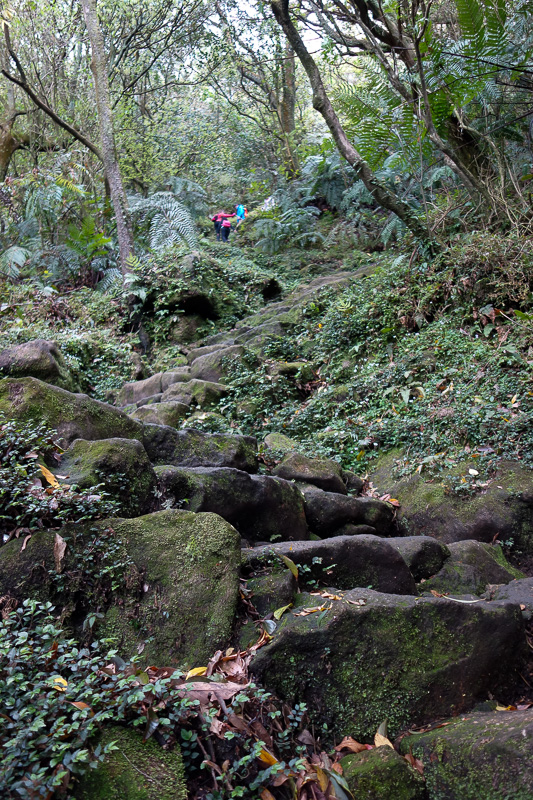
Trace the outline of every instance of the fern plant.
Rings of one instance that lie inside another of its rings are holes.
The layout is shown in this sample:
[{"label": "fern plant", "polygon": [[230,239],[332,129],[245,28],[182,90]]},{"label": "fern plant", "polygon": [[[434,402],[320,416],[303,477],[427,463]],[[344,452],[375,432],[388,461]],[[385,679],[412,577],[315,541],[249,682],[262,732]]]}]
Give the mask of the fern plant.
[{"label": "fern plant", "polygon": [[197,234],[194,222],[188,209],[169,192],[157,192],[146,198],[136,196],[129,198],[130,213],[139,219],[141,228],[147,229],[147,240],[149,248],[155,251],[162,251],[176,244],[186,243],[191,250],[197,246]]},{"label": "fern plant", "polygon": [[270,215],[256,220],[254,227],[260,238],[256,243],[257,248],[270,255],[277,253],[290,242],[292,246],[297,245],[304,247],[325,240],[321,233],[315,230],[314,222],[320,211],[314,207],[292,208],[280,214],[274,212]]}]

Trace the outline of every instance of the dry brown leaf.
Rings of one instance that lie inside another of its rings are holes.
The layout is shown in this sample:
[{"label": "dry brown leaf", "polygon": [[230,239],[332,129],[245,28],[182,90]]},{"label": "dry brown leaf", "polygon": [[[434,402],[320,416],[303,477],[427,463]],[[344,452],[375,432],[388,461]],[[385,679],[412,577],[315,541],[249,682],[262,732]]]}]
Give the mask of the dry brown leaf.
[{"label": "dry brown leaf", "polygon": [[334,748],[338,753],[342,750],[347,750],[353,753],[358,753],[367,750],[368,746],[357,741],[351,737],[347,736]]},{"label": "dry brown leaf", "polygon": [[424,774],[424,766],[421,760],[420,760],[415,757],[410,753],[404,756],[404,757],[412,767],[418,771],[421,776],[425,775]]},{"label": "dry brown leaf", "polygon": [[275,799],[271,792],[266,788],[265,788],[261,791],[260,796],[261,800],[275,800]]},{"label": "dry brown leaf", "polygon": [[374,743],[376,747],[387,746],[393,749],[395,748],[389,739],[378,732],[374,736]]},{"label": "dry brown leaf", "polygon": [[30,540],[32,535],[30,534],[28,534],[24,539],[20,552],[23,552],[25,549],[29,540]]},{"label": "dry brown leaf", "polygon": [[360,598],[357,600],[346,599],[346,602],[350,604],[355,605],[361,606],[366,605],[366,601],[364,598]]},{"label": "dry brown leaf", "polygon": [[437,591],[432,589],[430,591],[433,596],[441,598],[446,597],[446,595]]},{"label": "dry brown leaf", "polygon": [[329,784],[329,777],[325,771],[320,767],[316,765],[316,773],[319,786],[322,792],[325,792]]},{"label": "dry brown leaf", "polygon": [[266,749],[262,748],[259,753],[258,757],[260,761],[261,761],[269,766],[271,766],[278,763],[278,759]]},{"label": "dry brown leaf", "polygon": [[62,567],[62,562],[65,552],[67,546],[66,542],[56,531],[54,541],[54,556],[56,572],[60,574]]}]

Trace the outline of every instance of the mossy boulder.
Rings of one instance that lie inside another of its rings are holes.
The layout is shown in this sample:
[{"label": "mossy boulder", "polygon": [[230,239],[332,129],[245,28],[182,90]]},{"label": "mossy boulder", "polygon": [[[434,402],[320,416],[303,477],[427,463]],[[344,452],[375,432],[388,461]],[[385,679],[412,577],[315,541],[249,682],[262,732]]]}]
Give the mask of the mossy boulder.
[{"label": "mossy boulder", "polygon": [[308,539],[308,533],[302,496],[295,485],[280,478],[262,475],[251,475],[241,470],[225,468],[184,468],[168,466],[161,466],[156,468],[160,488],[164,496],[194,512],[209,511],[217,513],[237,528],[243,537],[252,541],[268,541],[274,536],[289,539]]},{"label": "mossy boulder", "polygon": [[361,497],[347,496],[339,493],[322,491],[318,487],[302,484],[300,487],[304,496],[306,517],[310,530],[322,537],[335,535],[339,528],[347,523],[368,525],[374,528],[378,534],[386,536],[394,535],[396,531],[394,512],[392,507],[384,502],[370,497]]},{"label": "mossy boulder", "polygon": [[429,800],[522,800],[530,800],[533,796],[533,708],[523,711],[482,713],[470,713],[458,719],[447,720],[445,725],[426,733],[404,737],[401,742],[401,749],[403,753],[411,752],[423,761]]},{"label": "mossy boulder", "polygon": [[271,450],[278,451],[282,453],[289,453],[296,450],[300,447],[299,443],[283,434],[278,432],[274,432],[267,434],[264,440],[265,446]]},{"label": "mossy boulder", "polygon": [[0,376],[9,376],[14,378],[33,377],[50,384],[60,387],[69,391],[77,391],[78,387],[70,372],[63,356],[56,342],[42,339],[37,339],[22,344],[13,346],[0,352]]},{"label": "mossy boulder", "polygon": [[228,467],[252,473],[256,473],[258,468],[257,453],[257,442],[254,437],[216,433],[212,434],[193,429],[183,429],[179,430],[166,426],[146,424],[143,430],[143,444],[152,463],[158,465],[171,465],[189,467]]},{"label": "mossy boulder", "polygon": [[[444,598],[422,598],[379,593],[371,590],[355,590],[345,593],[341,601],[330,601],[304,594],[293,609],[282,616],[271,642],[259,650],[250,667],[267,688],[291,703],[306,702],[316,728],[326,724],[331,737],[353,736],[360,741],[371,741],[380,723],[387,718],[391,737],[407,727],[466,710],[490,691],[495,695],[506,682],[515,680],[524,651],[524,625],[519,606],[510,603],[480,602],[472,605],[456,603]],[[303,610],[323,606],[323,610],[298,616]]]},{"label": "mossy boulder", "polygon": [[167,372],[159,372],[143,380],[125,383],[117,394],[116,401],[118,406],[125,406],[131,404],[141,404],[148,398],[164,392],[173,384],[190,380],[190,370],[188,366],[181,366]]},{"label": "mossy boulder", "polygon": [[377,470],[371,477],[372,483],[381,490],[389,492],[402,503],[398,515],[399,522],[404,532],[409,535],[430,535],[448,544],[457,541],[473,539],[484,542],[492,542],[496,536],[500,542],[512,541],[517,549],[529,553],[533,553],[533,470],[517,462],[501,461],[495,476],[490,479],[487,487],[470,496],[457,496],[453,491],[453,481],[469,475],[468,469],[477,467],[474,463],[464,463],[450,476],[427,481],[421,473],[398,481],[393,475],[394,461],[400,455],[397,450],[381,458]]},{"label": "mossy boulder", "polygon": [[450,551],[447,546],[432,537],[417,536],[409,537],[395,537],[388,540],[391,545],[402,555],[416,581],[429,578],[439,572],[445,562],[450,556]]},{"label": "mossy boulder", "polygon": [[184,382],[175,383],[162,393],[161,402],[175,401],[188,406],[195,405],[204,407],[217,402],[227,393],[227,387],[219,383],[211,381],[194,378]]},{"label": "mossy boulder", "polygon": [[83,439],[76,439],[62,457],[61,471],[66,474],[66,482],[77,485],[82,489],[91,488],[101,483],[105,483],[105,491],[120,503],[121,515],[134,517],[153,510],[156,502],[154,493],[157,485],[157,479],[153,467],[143,446],[139,441],[132,439],[111,438],[103,440],[88,441]]},{"label": "mossy boulder", "polygon": [[403,558],[385,539],[371,535],[357,535],[355,536],[339,536],[325,540],[290,542],[281,542],[268,546],[243,549],[243,558],[248,565],[256,569],[282,556],[288,557],[302,569],[301,579],[303,584],[309,579],[323,585],[333,586],[339,589],[370,588],[378,591],[404,595],[417,593],[415,582]]},{"label": "mossy boulder", "polygon": [[225,359],[233,360],[241,356],[244,352],[244,346],[237,344],[227,347],[219,348],[212,352],[202,355],[194,360],[191,364],[191,377],[208,381],[219,382],[221,378],[226,372],[225,363]]},{"label": "mossy boulder", "polygon": [[381,746],[372,750],[346,756],[340,762],[343,769],[343,775],[354,797],[358,800],[425,800],[425,783],[422,777],[405,759],[389,746]]},{"label": "mossy boulder", "polygon": [[23,539],[14,539],[0,547],[0,596],[10,596],[21,600],[28,597],[44,602],[49,601],[52,588],[52,574],[55,567],[53,550],[54,542],[54,532],[44,531],[36,531],[27,542],[23,551]]},{"label": "mossy boulder", "polygon": [[236,530],[216,514],[167,510],[129,520],[112,520],[102,524],[111,525],[117,538],[143,578],[140,594],[133,590],[114,595],[114,601],[97,633],[99,637],[113,637],[122,657],[130,657],[141,651],[147,663],[163,666],[182,663],[198,666],[204,664],[216,650],[227,645],[231,631],[238,593],[240,556],[240,537]]},{"label": "mossy boulder", "polygon": [[151,738],[144,743],[139,729],[113,727],[104,731],[100,743],[103,747],[113,742],[115,747],[106,757],[103,763],[77,780],[74,792],[75,800],[187,800],[187,790],[185,782],[183,764],[178,746],[169,752],[164,750]]},{"label": "mossy boulder", "polygon": [[18,379],[6,378],[0,381],[0,416],[24,421],[43,422],[52,428],[56,429],[65,446],[69,446],[72,441],[80,438],[89,440],[104,439],[114,437],[143,440],[143,425],[111,405],[90,398],[84,394],[74,394],[31,377]]},{"label": "mossy boulder", "polygon": [[274,469],[273,474],[288,480],[292,480],[314,485],[328,492],[335,492],[346,495],[347,490],[343,479],[341,466],[337,462],[324,458],[310,458],[298,453],[288,453]]},{"label": "mossy boulder", "polygon": [[524,618],[528,620],[533,619],[533,576],[521,579],[516,579],[505,585],[500,586],[496,588],[493,587],[489,590],[487,599],[492,599],[502,601],[509,601],[520,605]]},{"label": "mossy boulder", "polygon": [[182,402],[174,401],[159,402],[143,405],[135,409],[131,415],[132,417],[145,423],[149,423],[173,427],[179,427],[183,421],[190,413],[190,407]]},{"label": "mossy boulder", "polygon": [[448,545],[450,556],[440,571],[422,584],[421,588],[425,591],[435,590],[442,592],[465,594],[481,594],[489,584],[507,584],[510,580],[526,577],[507,561],[499,545],[491,545],[476,541],[462,541]]},{"label": "mossy boulder", "polygon": [[297,587],[296,579],[290,570],[286,569],[279,572],[272,573],[252,578],[247,582],[247,588],[252,592],[252,602],[259,613],[263,616],[272,613],[276,610],[293,602]]}]

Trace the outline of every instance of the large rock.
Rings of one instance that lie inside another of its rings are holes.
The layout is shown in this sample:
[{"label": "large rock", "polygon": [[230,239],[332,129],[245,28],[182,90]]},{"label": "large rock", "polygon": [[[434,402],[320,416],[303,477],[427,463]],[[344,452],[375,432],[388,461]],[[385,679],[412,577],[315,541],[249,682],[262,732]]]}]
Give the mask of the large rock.
[{"label": "large rock", "polygon": [[65,474],[65,480],[70,484],[76,484],[82,489],[92,488],[99,484],[105,483],[105,491],[120,503],[120,515],[132,517],[152,511],[156,503],[155,493],[157,481],[154,469],[143,446],[139,441],[119,438],[112,438],[103,440],[89,441],[77,438],[62,457],[61,472]]},{"label": "large rock", "polygon": [[106,757],[104,762],[95,769],[90,769],[79,779],[74,792],[75,800],[188,800],[182,759],[178,748],[174,747],[170,752],[165,750],[151,738],[144,742],[140,730],[115,726],[104,731],[99,742],[103,747],[113,742],[114,748]]},{"label": "large rock", "polygon": [[388,541],[372,535],[359,535],[357,536],[340,536],[320,541],[280,542],[272,545],[247,549],[243,550],[243,558],[253,569],[262,566],[272,560],[272,554],[283,555],[290,558],[301,568],[301,579],[303,584],[310,580],[341,589],[351,589],[359,587],[395,594],[417,594],[415,582],[404,560]]},{"label": "large rock", "polygon": [[[114,587],[110,605],[98,629],[98,638],[112,638],[120,655],[126,659],[141,653],[147,663],[163,666],[184,664],[197,666],[205,663],[216,650],[227,645],[231,633],[238,592],[241,555],[239,534],[231,525],[215,514],[166,510],[131,519],[113,519],[66,525],[60,533],[68,545],[62,561],[62,570],[66,584],[69,604],[68,611],[74,621],[86,614],[87,587],[95,584],[94,571],[106,554],[94,550],[94,537],[113,542],[112,561],[122,564],[120,585]],[[55,568],[53,532],[41,531],[33,535],[23,551],[20,540],[14,540],[0,548],[0,596],[8,595],[20,599],[30,596],[43,601],[57,598],[53,578]],[[86,563],[79,557],[85,538],[91,543],[91,561]],[[69,593],[68,577],[74,577]]]},{"label": "large rock", "polygon": [[324,458],[316,458],[312,459],[297,453],[291,453],[286,455],[272,473],[287,480],[292,480],[314,485],[325,491],[346,494],[347,490],[342,477],[342,468],[337,462]]},{"label": "large rock", "polygon": [[311,530],[319,536],[328,536],[335,535],[337,530],[347,523],[371,525],[380,535],[388,536],[395,534],[394,515],[392,507],[384,502],[368,497],[354,497],[331,492],[325,492],[315,487],[309,486],[302,486],[305,502],[306,517]]},{"label": "large rock", "polygon": [[299,443],[283,434],[275,432],[267,434],[264,440],[264,444],[268,449],[278,451],[284,453],[289,453],[296,450],[300,447]]},{"label": "large rock", "polygon": [[343,769],[343,775],[354,797],[358,800],[425,800],[425,783],[423,778],[405,759],[389,746],[381,746],[372,750],[346,756],[340,762]]},{"label": "large rock", "polygon": [[141,404],[145,399],[164,392],[173,384],[190,380],[190,368],[186,365],[164,373],[160,372],[150,377],[143,380],[131,382],[124,384],[117,394],[117,405],[124,406],[131,404]]},{"label": "large rock", "polygon": [[192,404],[203,406],[215,403],[227,393],[227,387],[218,383],[206,380],[202,380],[194,378],[186,382],[181,382],[174,384],[164,391],[161,398],[162,402],[166,402],[170,401],[179,402],[189,406]]},{"label": "large rock", "polygon": [[114,437],[143,440],[143,425],[111,405],[92,399],[84,394],[75,394],[33,378],[6,378],[0,381],[0,415],[25,421],[43,422],[56,430],[67,448],[73,440],[80,438],[89,440],[104,439]]},{"label": "large rock", "polygon": [[224,359],[228,358],[233,359],[243,354],[245,348],[241,345],[231,345],[231,346],[219,349],[196,358],[191,365],[191,374],[192,378],[199,378],[207,381],[218,382],[225,373],[224,363]]},{"label": "large rock", "polygon": [[167,466],[157,468],[159,484],[165,498],[171,498],[176,502],[186,504],[187,511],[214,511],[236,527],[243,537],[252,541],[267,541],[274,536],[289,539],[306,539],[308,534],[302,497],[298,489],[292,484],[280,478],[261,475],[251,475],[241,470],[224,468],[203,468],[189,469]]},{"label": "large rock", "polygon": [[63,356],[56,342],[42,339],[37,339],[22,344],[13,346],[0,352],[0,376],[8,376],[16,378],[23,377],[34,377],[47,383],[55,385],[70,391],[76,391],[78,388],[70,372]]},{"label": "large rock", "polygon": [[507,562],[499,545],[491,545],[472,540],[453,543],[448,546],[450,555],[439,572],[421,585],[424,590],[434,590],[442,592],[465,594],[481,594],[489,584],[505,584],[516,578],[524,578],[523,574]]},{"label": "large rock", "polygon": [[531,800],[533,796],[533,709],[522,711],[482,713],[470,713],[459,719],[452,719],[427,733],[404,737],[401,742],[402,753],[411,752],[423,761],[429,800],[522,800]]},{"label": "large rock", "polygon": [[131,413],[132,417],[145,423],[149,423],[177,428],[189,415],[191,410],[189,405],[175,401],[170,401],[166,402],[157,402],[141,406]]},{"label": "large rock", "polygon": [[399,552],[404,559],[416,581],[429,578],[439,572],[446,560],[450,555],[450,551],[446,545],[430,537],[420,536],[412,536],[410,537],[397,537],[389,539],[389,543]]},{"label": "large rock", "polygon": [[[443,598],[419,598],[380,593],[369,590],[354,590],[344,594],[344,600],[330,601],[307,595],[300,596],[299,607],[284,614],[271,642],[259,650],[250,668],[266,687],[291,703],[306,702],[316,729],[326,724],[331,736],[353,735],[358,740],[371,740],[382,721],[388,719],[390,735],[394,736],[403,728],[466,710],[490,691],[495,695],[503,682],[515,680],[524,646],[523,620],[518,605],[485,601],[465,605]],[[304,610],[323,606],[325,610],[309,613]]]},{"label": "large rock", "polygon": [[520,605],[524,618],[530,620],[533,616],[533,577],[527,577],[522,579],[516,579],[505,585],[489,590],[488,599],[492,599],[500,601],[509,601]]},{"label": "large rock", "polygon": [[257,472],[257,443],[255,438],[247,436],[220,434],[210,434],[194,429],[176,430],[170,427],[148,424],[144,426],[143,444],[153,464],[192,467],[228,467],[252,473]]},{"label": "large rock", "polygon": [[[507,461],[500,462],[497,473],[486,488],[470,496],[460,497],[450,491],[449,478],[425,480],[423,474],[417,474],[397,482],[392,476],[394,458],[401,454],[394,451],[382,458],[379,468],[371,477],[372,483],[381,490],[389,492],[402,503],[397,517],[405,533],[415,535],[430,535],[446,543],[473,539],[489,543],[496,538],[501,542],[514,543],[517,549],[529,553],[533,552],[533,471],[520,463]],[[469,477],[469,468],[476,468],[476,463],[466,463],[456,470],[455,481],[463,476]]]},{"label": "large rock", "polygon": [[234,528],[216,514],[197,514],[181,511],[164,511],[131,520],[111,520],[112,527],[143,579],[141,597],[136,597],[130,592],[126,593],[122,603],[115,595],[115,605],[107,613],[105,621],[98,633],[98,637],[115,636],[119,653],[130,657],[141,650],[147,663],[164,665],[186,663],[193,666],[204,665],[216,650],[227,645],[231,633],[238,594],[240,555],[240,536]]}]

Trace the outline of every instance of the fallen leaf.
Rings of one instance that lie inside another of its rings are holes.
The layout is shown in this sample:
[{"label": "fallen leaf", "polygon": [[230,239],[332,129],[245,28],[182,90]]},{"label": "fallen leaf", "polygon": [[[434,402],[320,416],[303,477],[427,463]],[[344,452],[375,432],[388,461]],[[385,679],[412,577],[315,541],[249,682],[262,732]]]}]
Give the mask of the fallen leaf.
[{"label": "fallen leaf", "polygon": [[278,763],[278,759],[272,754],[264,748],[262,748],[259,753],[258,757],[261,761],[269,766],[271,766]]},{"label": "fallen leaf", "polygon": [[393,745],[389,739],[378,732],[375,735],[374,739],[374,743],[376,747],[385,746],[392,747],[390,748],[394,749]]},{"label": "fallen leaf", "polygon": [[68,685],[66,680],[60,676],[54,676],[53,681],[53,688],[60,692],[65,692]]},{"label": "fallen leaf", "polygon": [[190,669],[186,676],[186,680],[193,677],[198,677],[203,676],[205,675],[207,671],[207,667],[199,667],[192,669]]},{"label": "fallen leaf", "polygon": [[57,573],[61,572],[62,565],[62,561],[64,556],[67,545],[66,541],[56,532],[54,540],[54,555],[56,571]]},{"label": "fallen leaf", "polygon": [[498,705],[496,707],[496,711],[516,711],[517,707],[513,705],[506,706]]},{"label": "fallen leaf", "polygon": [[81,701],[77,701],[75,702],[71,702],[69,703],[80,710],[89,709],[91,712],[91,716],[94,716],[94,713],[89,705]]},{"label": "fallen leaf", "polygon": [[368,746],[359,742],[351,737],[347,736],[334,748],[338,753],[343,750],[347,750],[352,753],[358,753],[367,750]]},{"label": "fallen leaf", "polygon": [[418,771],[421,776],[425,775],[424,774],[424,766],[422,762],[410,753],[404,756],[404,757],[412,767]]},{"label": "fallen leaf", "polygon": [[432,589],[430,591],[433,596],[441,598],[446,597],[446,595],[437,591]]},{"label": "fallen leaf", "polygon": [[286,556],[281,554],[278,554],[280,558],[289,569],[295,578],[298,579],[298,568],[296,564],[292,560]]},{"label": "fallen leaf", "polygon": [[470,468],[468,471],[471,476],[475,476],[479,475],[479,472],[477,470],[473,469]]},{"label": "fallen leaf", "polygon": [[31,539],[31,533],[24,538],[20,553],[21,551],[22,553],[25,549],[29,540]]},{"label": "fallen leaf", "polygon": [[40,469],[43,476],[50,485],[54,487],[58,487],[59,483],[54,475],[43,465],[39,464]]},{"label": "fallen leaf", "polygon": [[275,800],[275,799],[271,792],[266,788],[261,791],[260,796],[261,800]]},{"label": "fallen leaf", "polygon": [[357,600],[346,599],[346,601],[350,604],[361,606],[365,605],[366,604],[366,600],[364,598],[360,598]]},{"label": "fallen leaf", "polygon": [[329,784],[329,777],[325,771],[321,767],[317,766],[316,768],[316,772],[319,786],[322,792],[325,792]]},{"label": "fallen leaf", "polygon": [[276,620],[279,620],[283,614],[293,606],[293,603],[289,603],[289,604],[284,606],[277,609],[273,612],[273,615]]}]

